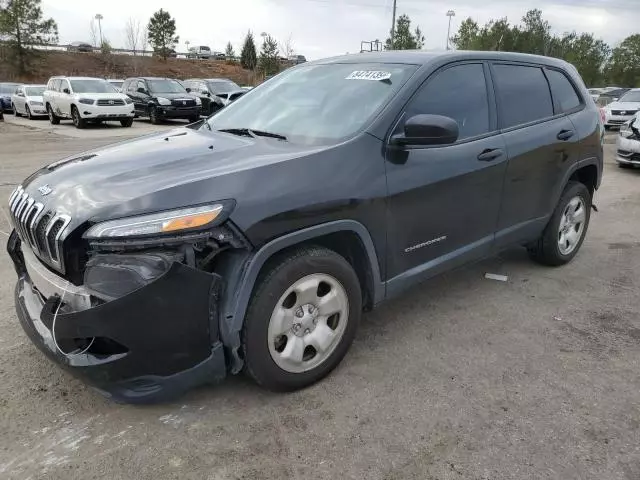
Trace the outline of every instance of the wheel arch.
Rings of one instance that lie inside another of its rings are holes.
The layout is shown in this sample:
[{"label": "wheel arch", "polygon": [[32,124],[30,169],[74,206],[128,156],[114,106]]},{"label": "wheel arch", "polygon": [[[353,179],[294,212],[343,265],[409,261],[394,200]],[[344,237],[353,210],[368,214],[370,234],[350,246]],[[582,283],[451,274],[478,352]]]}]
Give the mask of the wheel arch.
[{"label": "wheel arch", "polygon": [[385,287],[381,279],[378,258],[371,236],[364,225],[354,220],[340,220],[318,225],[286,234],[271,241],[252,253],[236,253],[229,256],[219,272],[226,281],[226,287],[221,299],[219,320],[221,339],[231,354],[231,373],[237,373],[242,367],[243,362],[238,353],[240,345],[240,335],[247,309],[259,275],[269,260],[287,250],[313,244],[326,247],[345,257],[355,270],[361,283],[364,295],[363,303],[367,309],[384,299]]},{"label": "wheel arch", "polygon": [[557,190],[552,198],[551,211],[555,208],[565,188],[570,181],[577,181],[586,185],[592,196],[592,198],[599,185],[599,179],[601,174],[600,167],[596,158],[589,158],[575,163],[573,166],[566,171],[563,180],[559,185],[559,189]]}]

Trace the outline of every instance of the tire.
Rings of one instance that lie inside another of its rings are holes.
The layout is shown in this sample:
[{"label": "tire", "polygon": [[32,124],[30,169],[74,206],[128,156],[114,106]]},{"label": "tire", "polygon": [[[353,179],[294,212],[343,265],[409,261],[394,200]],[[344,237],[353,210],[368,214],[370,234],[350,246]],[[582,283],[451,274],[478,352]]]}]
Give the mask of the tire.
[{"label": "tire", "polygon": [[605,131],[609,131],[611,130],[611,126],[607,125],[604,126],[605,130]]},{"label": "tire", "polygon": [[12,104],[13,112],[14,116],[17,117],[21,117],[22,115],[23,114],[19,113],[17,109],[15,104]]},{"label": "tire", "polygon": [[624,169],[631,169],[635,166],[631,164],[619,163],[618,163],[618,167]]},{"label": "tire", "polygon": [[60,117],[56,116],[50,104],[47,105],[47,110],[49,117],[50,123],[53,125],[58,125],[60,122]]},{"label": "tire", "polygon": [[[570,181],[565,188],[550,220],[540,238],[533,244],[528,247],[529,254],[534,261],[549,266],[559,266],[570,262],[578,252],[586,236],[590,219],[591,207],[591,195],[587,187],[582,183]],[[582,214],[578,213],[582,210]]]},{"label": "tire", "polygon": [[[260,385],[273,391],[291,391],[311,385],[329,374],[340,362],[347,352],[355,336],[362,310],[362,295],[359,280],[351,265],[340,255],[323,247],[312,246],[297,249],[279,256],[265,266],[256,283],[243,328],[242,339],[246,373]],[[298,350],[298,360],[294,361],[284,357],[291,342],[289,353]],[[278,335],[278,317],[285,329],[283,334]],[[295,288],[301,293],[297,295],[291,290]],[[279,317],[277,313],[279,307],[283,314]]]},{"label": "tire", "polygon": [[25,107],[26,115],[29,120],[33,120],[34,118],[32,114],[28,105],[25,105]]},{"label": "tire", "polygon": [[133,123],[133,118],[130,118],[121,120],[120,119],[120,123],[122,127],[131,127]]},{"label": "tire", "polygon": [[83,129],[86,127],[87,123],[85,119],[82,119],[77,108],[74,104],[71,108],[71,113],[72,119],[74,126],[78,129]]},{"label": "tire", "polygon": [[149,109],[149,117],[151,124],[152,124],[156,125],[161,123],[161,120],[158,115],[157,112],[156,108],[152,105]]}]

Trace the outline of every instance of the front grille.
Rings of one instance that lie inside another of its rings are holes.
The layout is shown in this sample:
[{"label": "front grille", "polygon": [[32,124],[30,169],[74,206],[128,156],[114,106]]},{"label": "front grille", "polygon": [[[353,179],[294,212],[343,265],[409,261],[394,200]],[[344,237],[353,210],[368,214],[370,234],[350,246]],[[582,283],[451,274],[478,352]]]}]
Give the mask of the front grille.
[{"label": "front grille", "polygon": [[612,110],[612,115],[619,116],[631,116],[636,114],[638,110]]},{"label": "front grille", "polygon": [[194,99],[180,99],[176,100],[172,100],[172,106],[177,107],[192,107],[196,105],[196,103]]},{"label": "front grille", "polygon": [[121,99],[101,99],[97,100],[97,105],[100,106],[120,106],[125,105],[125,101]]},{"label": "front grille", "polygon": [[11,195],[9,199],[9,208],[13,225],[22,241],[30,246],[35,254],[46,263],[64,273],[63,256],[61,249],[62,236],[71,220],[70,216],[48,212],[44,212],[44,205],[38,202],[26,193],[20,185]]}]

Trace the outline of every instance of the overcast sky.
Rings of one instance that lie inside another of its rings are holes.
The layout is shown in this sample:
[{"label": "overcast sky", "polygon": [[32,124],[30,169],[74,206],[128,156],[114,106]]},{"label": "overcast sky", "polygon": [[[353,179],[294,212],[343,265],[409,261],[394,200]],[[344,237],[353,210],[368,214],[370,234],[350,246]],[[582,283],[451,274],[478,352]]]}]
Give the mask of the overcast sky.
[{"label": "overcast sky", "polygon": [[[180,37],[179,51],[185,51],[184,41],[188,40],[193,45],[208,45],[214,50],[224,51],[227,42],[231,41],[238,53],[245,34],[249,28],[259,37],[261,32],[268,32],[282,42],[290,37],[297,53],[306,55],[310,59],[358,51],[362,40],[386,39],[390,29],[392,0],[193,0],[182,2],[159,0],[110,0],[103,2],[80,0],[43,0],[44,12],[57,21],[61,43],[90,40],[89,25],[91,19],[97,12],[103,15],[102,27],[104,36],[109,39],[114,47],[125,47],[124,26],[129,17],[139,18],[145,25],[154,11],[164,7],[176,19],[177,33]],[[462,19],[471,17],[480,23],[506,16],[513,23],[517,23],[526,11],[532,8],[540,8],[556,33],[574,30],[591,32],[614,46],[628,35],[640,32],[640,0],[397,0],[399,14],[405,13],[410,16],[413,26],[419,25],[425,34],[427,49],[441,49],[445,47],[447,28],[446,10],[453,9],[457,13],[452,23],[452,36]]]}]

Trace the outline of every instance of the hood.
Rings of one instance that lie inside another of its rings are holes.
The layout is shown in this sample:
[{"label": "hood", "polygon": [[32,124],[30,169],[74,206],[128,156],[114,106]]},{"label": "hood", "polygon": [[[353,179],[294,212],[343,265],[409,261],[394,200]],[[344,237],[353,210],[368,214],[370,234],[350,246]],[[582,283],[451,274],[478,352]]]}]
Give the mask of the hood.
[{"label": "hood", "polygon": [[635,111],[640,110],[640,102],[620,102],[616,101],[611,103],[605,107],[612,110],[624,110]]},{"label": "hood", "polygon": [[25,180],[23,187],[36,201],[45,203],[45,210],[52,210],[72,216],[71,230],[87,221],[94,222],[102,220],[235,198],[243,193],[244,187],[235,173],[293,159],[326,148],[295,145],[273,139],[240,137],[230,134],[179,128],[102,148],[69,157],[44,167]]},{"label": "hood", "polygon": [[196,98],[195,96],[188,93],[161,93],[151,92],[151,97],[156,98],[161,97],[166,98],[170,100],[184,99],[188,99],[191,100]]},{"label": "hood", "polygon": [[112,92],[110,93],[73,93],[77,97],[83,97],[93,99],[119,100],[123,100],[129,97],[121,93],[117,92]]},{"label": "hood", "polygon": [[43,102],[43,97],[41,96],[27,96],[25,97],[27,102]]}]

